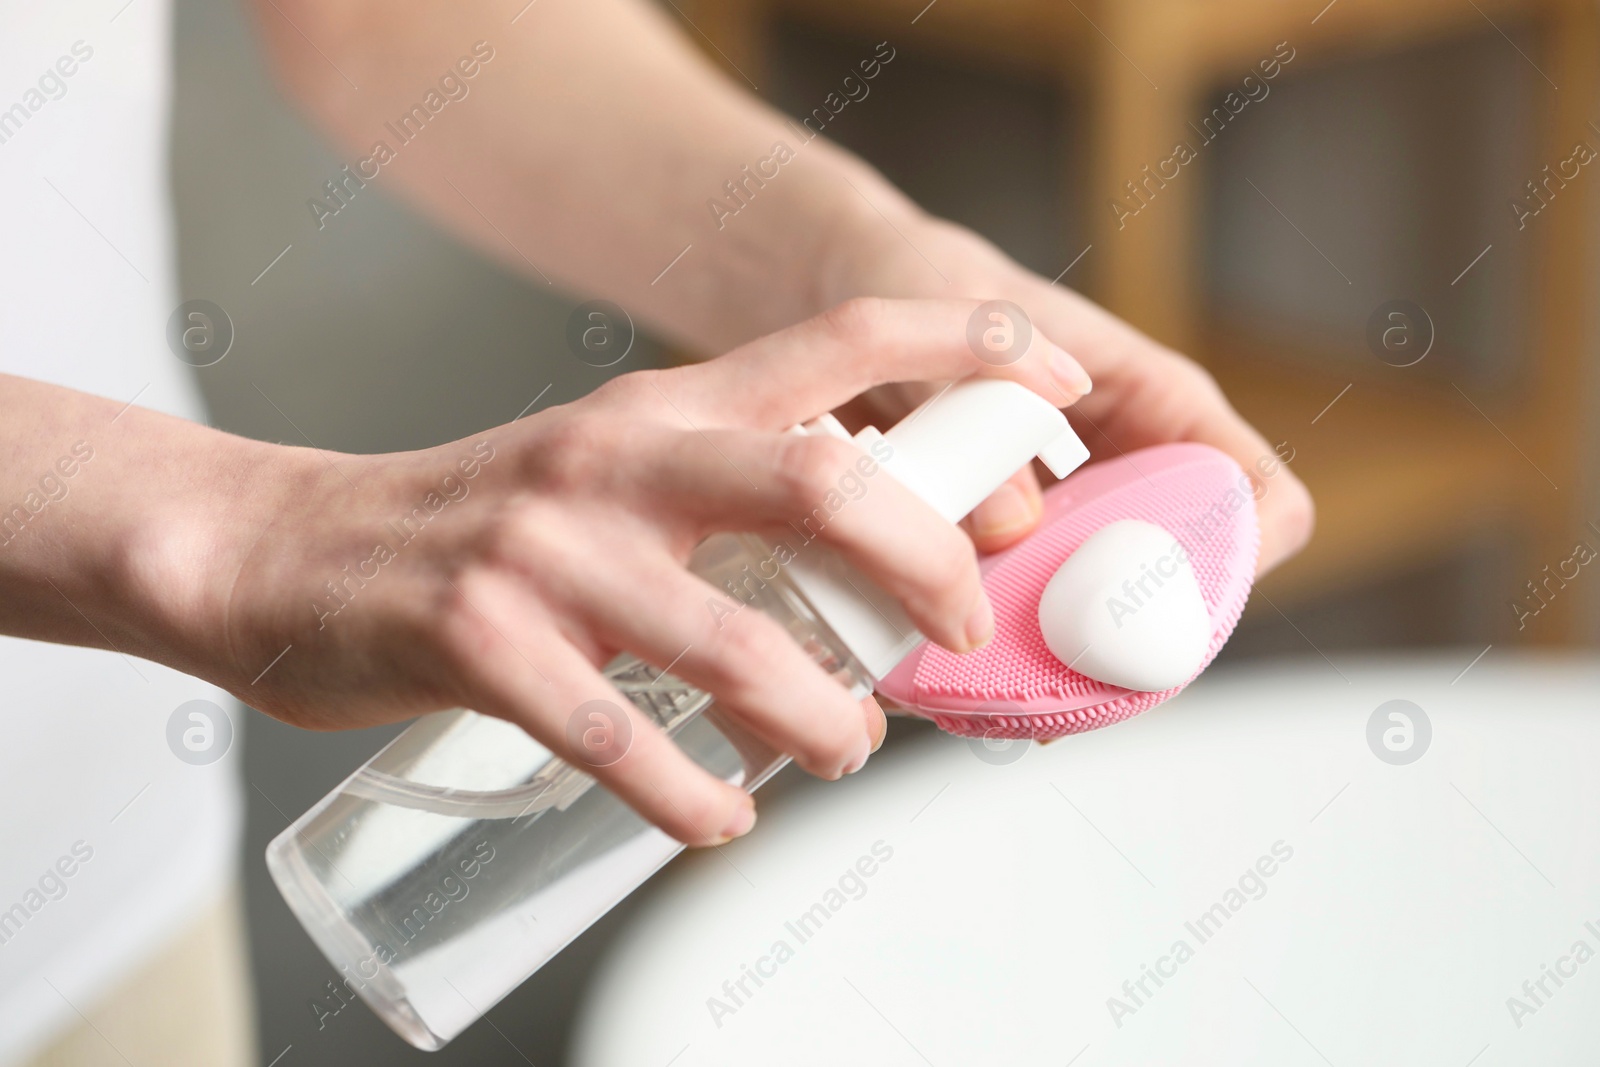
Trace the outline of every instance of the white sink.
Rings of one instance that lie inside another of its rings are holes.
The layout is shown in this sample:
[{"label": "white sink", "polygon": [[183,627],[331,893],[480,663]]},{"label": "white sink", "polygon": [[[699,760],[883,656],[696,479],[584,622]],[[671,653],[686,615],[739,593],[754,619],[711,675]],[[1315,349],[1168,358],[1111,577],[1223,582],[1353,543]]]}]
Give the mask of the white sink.
[{"label": "white sink", "polygon": [[[761,820],[752,836],[720,850],[689,855],[659,877],[603,962],[576,1028],[574,1063],[588,1067],[749,1064],[1000,1065],[1474,1065],[1591,1063],[1600,1041],[1600,957],[1577,962],[1575,943],[1600,951],[1600,659],[1514,657],[1497,648],[1462,673],[1478,650],[1401,659],[1320,659],[1212,672],[1175,701],[1126,723],[1040,747],[986,753],[928,728],[891,741],[859,774],[839,784],[805,781],[761,798]],[[1367,741],[1373,711],[1397,698],[1421,707],[1432,728],[1426,752],[1412,763],[1385,763]]]}]

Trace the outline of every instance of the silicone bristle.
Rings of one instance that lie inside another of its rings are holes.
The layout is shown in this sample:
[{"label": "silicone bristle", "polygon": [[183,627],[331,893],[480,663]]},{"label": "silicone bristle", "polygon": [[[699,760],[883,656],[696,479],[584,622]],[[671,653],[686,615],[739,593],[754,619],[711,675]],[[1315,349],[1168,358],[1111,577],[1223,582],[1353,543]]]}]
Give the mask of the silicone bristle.
[{"label": "silicone bristle", "polygon": [[901,708],[933,720],[942,730],[965,736],[1047,739],[1112,724],[1168,700],[1189,683],[1161,692],[1137,692],[1102,683],[1079,674],[1050,653],[1040,632],[1037,611],[1042,590],[1064,560],[1093,532],[1120,519],[1137,519],[1163,527],[1183,546],[1197,577],[1213,626],[1212,641],[1196,677],[1227,642],[1245,605],[1254,575],[1259,538],[1250,480],[1228,456],[1206,446],[1179,443],[1147,449],[1089,467],[1047,491],[1042,526],[1024,542],[984,562],[984,584],[996,614],[996,635],[986,647],[961,656],[927,642],[879,684],[879,692]]}]

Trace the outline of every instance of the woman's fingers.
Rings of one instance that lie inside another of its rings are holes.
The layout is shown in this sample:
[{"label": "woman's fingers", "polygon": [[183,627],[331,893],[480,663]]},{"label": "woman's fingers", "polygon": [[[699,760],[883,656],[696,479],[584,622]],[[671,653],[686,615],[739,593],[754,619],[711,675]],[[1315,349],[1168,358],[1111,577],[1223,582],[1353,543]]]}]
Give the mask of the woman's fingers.
[{"label": "woman's fingers", "polygon": [[[875,736],[867,709],[809,657],[782,626],[762,612],[759,602],[767,586],[761,559],[751,559],[751,570],[734,572],[738,599],[687,572],[665,553],[641,553],[604,576],[589,607],[590,623],[609,641],[717,696],[719,704],[775,749],[791,754],[809,772],[830,780],[859,769],[882,736]],[[651,605],[648,611],[637,610],[640,602]]]},{"label": "woman's fingers", "polygon": [[985,643],[992,634],[993,616],[981,584],[973,547],[969,539],[854,445],[831,437],[713,429],[702,434],[681,434],[663,444],[653,460],[639,470],[639,490],[653,493],[704,523],[697,534],[720,530],[762,530],[800,557],[820,541],[834,548],[882,590],[898,599],[921,631],[950,649],[963,653]]},{"label": "woman's fingers", "polygon": [[1133,449],[1174,440],[1208,444],[1232,456],[1255,483],[1261,540],[1258,571],[1264,574],[1305,546],[1314,525],[1314,506],[1308,490],[1287,464],[1293,454],[1290,442],[1276,448],[1238,414],[1211,376],[1189,360],[1163,349],[1124,326],[1120,328],[1130,335],[1118,370],[1104,377],[1105,388],[1084,405],[1083,414],[1096,420],[1094,425],[1122,449]]},{"label": "woman's fingers", "polygon": [[[1036,464],[1017,472],[959,524],[968,534],[980,554],[989,554],[1008,548],[1032,532],[1042,517],[1041,477]],[[919,403],[935,395],[943,386],[927,383],[899,383],[878,388],[835,410],[834,414],[852,431],[868,424],[887,427],[899,421]]]},{"label": "woman's fingers", "polygon": [[[1264,574],[1297,553],[1309,542],[1315,522],[1315,506],[1309,490],[1301,480],[1289,473],[1279,484],[1269,489],[1268,497],[1258,504],[1258,520],[1261,524],[1262,540],[1257,574]],[[1271,497],[1273,492],[1279,492],[1276,498]]]},{"label": "woman's fingers", "polygon": [[885,300],[853,299],[822,315],[750,343],[710,363],[678,369],[660,377],[673,388],[673,400],[696,425],[780,430],[827,412],[871,388],[891,382],[957,379],[975,375],[1002,377],[1018,381],[1059,407],[1070,404],[1090,390],[1089,378],[1077,361],[1025,321],[1012,324],[1008,349],[990,350],[969,340],[969,326],[978,315],[980,336],[989,325],[976,300]]},{"label": "woman's fingers", "polygon": [[1229,454],[1257,483],[1261,546],[1258,569],[1262,574],[1298,551],[1309,540],[1314,523],[1314,507],[1308,490],[1286,465],[1292,450],[1281,453],[1236,412],[1213,378],[1193,361],[1165,347],[1083,297],[1033,278],[1023,291],[1038,324],[1081,356],[1094,375],[1097,388],[1077,409],[1092,421],[1094,432],[1084,437],[1098,455],[1100,435],[1124,452],[1177,440],[1209,444]]},{"label": "woman's fingers", "polygon": [[985,554],[1001,551],[1025,537],[1037,527],[1043,513],[1043,498],[1038,479],[1030,465],[1018,471],[987,498],[962,522],[978,551]]},{"label": "woman's fingers", "polygon": [[464,576],[457,587],[460,602],[447,606],[450,645],[456,650],[466,682],[468,702],[480,711],[516,723],[571,765],[592,775],[647,820],[687,845],[715,845],[749,831],[755,820],[753,799],[745,791],[719,780],[695,764],[669,737],[642,715],[553,627],[537,622],[537,639],[530,639],[530,622],[544,615],[537,601],[515,583],[496,576],[476,580]]},{"label": "woman's fingers", "polygon": [[1256,485],[1258,521],[1261,537],[1257,574],[1264,574],[1303,548],[1310,538],[1315,519],[1313,500],[1305,485],[1289,468],[1275,449],[1233,410],[1231,406],[1219,393],[1215,402],[1201,407],[1188,439],[1211,445],[1232,455]]},{"label": "woman's fingers", "polygon": [[874,696],[869,695],[862,700],[861,704],[863,714],[866,718],[868,731],[871,738],[871,752],[875,753],[881,746],[886,736],[887,730],[887,720],[885,712]]}]

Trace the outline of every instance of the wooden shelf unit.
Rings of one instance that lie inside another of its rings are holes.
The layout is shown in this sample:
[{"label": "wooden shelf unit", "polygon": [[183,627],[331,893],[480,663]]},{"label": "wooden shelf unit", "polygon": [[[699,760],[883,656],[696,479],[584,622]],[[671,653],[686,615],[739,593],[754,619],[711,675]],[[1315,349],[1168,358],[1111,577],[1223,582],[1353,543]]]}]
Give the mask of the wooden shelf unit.
[{"label": "wooden shelf unit", "polygon": [[[1497,404],[1493,426],[1447,385],[1399,394],[1377,389],[1309,426],[1308,421],[1347,381],[1305,368],[1305,361],[1273,360],[1267,342],[1209,321],[1198,289],[1199,183],[1182,182],[1163,191],[1163,210],[1118,233],[1110,211],[1088,210],[1097,261],[1092,297],[1152,336],[1203,361],[1268,438],[1308,441],[1295,465],[1318,499],[1319,525],[1313,545],[1263,587],[1283,607],[1418,565],[1494,528],[1509,533],[1528,578],[1570,553],[1585,531],[1585,367],[1591,327],[1587,305],[1596,268],[1586,226],[1573,221],[1538,234],[1527,289],[1533,358],[1514,409]],[[1002,0],[715,0],[680,0],[680,11],[718,46],[707,51],[760,80],[771,22],[776,18],[852,34],[905,40],[964,64],[1028,74],[1060,85],[1091,107],[1089,205],[1105,205],[1146,164],[1168,156],[1213,87],[1240,79],[1281,40],[1296,48],[1295,70],[1410,48],[1473,30],[1531,29],[1538,43],[1533,58],[1560,83],[1537,115],[1537,159],[1565,159],[1600,90],[1600,14],[1589,0]],[[1534,639],[1546,643],[1570,641],[1596,592],[1580,590],[1547,608]],[[1595,209],[1589,182],[1572,182],[1562,193],[1568,220],[1587,220]],[[1273,436],[1290,411],[1297,422]]]}]

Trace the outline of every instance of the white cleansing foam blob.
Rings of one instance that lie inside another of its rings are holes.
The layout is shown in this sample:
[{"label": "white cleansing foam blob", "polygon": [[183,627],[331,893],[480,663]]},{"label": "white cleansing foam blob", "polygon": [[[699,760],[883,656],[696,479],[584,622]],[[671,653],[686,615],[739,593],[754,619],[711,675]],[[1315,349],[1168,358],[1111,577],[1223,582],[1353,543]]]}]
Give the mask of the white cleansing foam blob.
[{"label": "white cleansing foam blob", "polygon": [[1123,520],[1111,523],[1092,534],[1063,563],[1043,590],[1038,611],[1042,635],[1051,653],[1078,672],[1096,680],[1134,690],[1159,692],[1185,683],[1202,664],[1211,642],[1212,624],[1193,569],[1175,537],[1162,527],[1138,520]]}]

